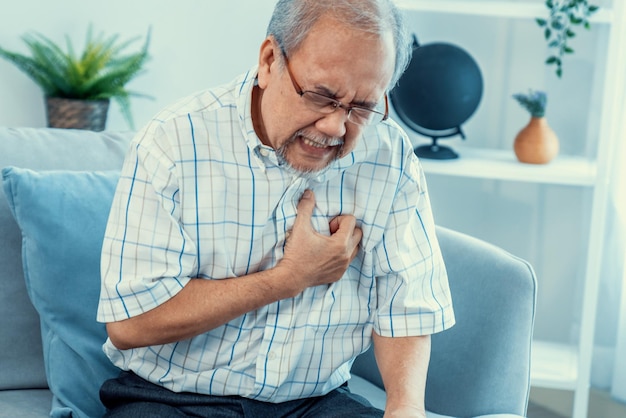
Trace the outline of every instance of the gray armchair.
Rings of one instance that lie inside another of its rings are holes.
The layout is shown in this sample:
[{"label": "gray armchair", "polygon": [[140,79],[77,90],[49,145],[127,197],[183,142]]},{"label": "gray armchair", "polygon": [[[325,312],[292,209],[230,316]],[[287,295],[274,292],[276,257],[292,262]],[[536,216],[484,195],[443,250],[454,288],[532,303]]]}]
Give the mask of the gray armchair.
[{"label": "gray armchair", "polygon": [[[530,392],[530,359],[536,296],[536,279],[532,267],[525,261],[491,244],[455,231],[439,227],[437,233],[448,272],[457,323],[454,328],[432,336],[432,351],[426,389],[426,409],[440,415],[456,417],[499,416],[525,416]],[[382,381],[375,365],[373,351],[369,350],[357,359],[353,367],[354,379],[349,383],[354,391],[361,394],[379,406],[385,406]]]}]

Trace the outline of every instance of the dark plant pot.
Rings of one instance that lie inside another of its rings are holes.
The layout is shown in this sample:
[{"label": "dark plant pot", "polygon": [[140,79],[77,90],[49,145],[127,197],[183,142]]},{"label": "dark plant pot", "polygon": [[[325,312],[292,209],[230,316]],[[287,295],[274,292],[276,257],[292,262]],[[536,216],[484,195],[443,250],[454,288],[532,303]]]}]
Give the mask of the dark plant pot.
[{"label": "dark plant pot", "polygon": [[102,131],[105,129],[108,110],[110,101],[108,99],[102,100],[86,100],[46,97],[46,110],[48,123],[48,127],[54,128],[81,129],[95,131]]}]

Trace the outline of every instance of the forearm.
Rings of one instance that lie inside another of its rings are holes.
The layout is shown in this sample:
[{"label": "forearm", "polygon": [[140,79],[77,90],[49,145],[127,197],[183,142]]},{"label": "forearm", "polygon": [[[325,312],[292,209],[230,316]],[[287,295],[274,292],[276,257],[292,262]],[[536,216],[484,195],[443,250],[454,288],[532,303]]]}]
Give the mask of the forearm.
[{"label": "forearm", "polygon": [[385,412],[385,417],[425,417],[424,399],[426,378],[430,356],[430,336],[408,337],[400,337],[394,338],[382,337],[374,333],[373,337],[376,359],[383,381],[387,395],[387,402]]},{"label": "forearm", "polygon": [[124,320],[107,324],[107,331],[112,342],[118,349],[125,349],[170,343],[190,338],[220,326],[244,314],[282,299],[292,297],[301,290],[289,285],[288,279],[281,269],[273,269],[242,277],[218,280],[192,279],[179,293],[163,304],[140,315]]},{"label": "forearm", "polygon": [[187,339],[211,330],[247,313],[280,300],[293,297],[310,287],[332,283],[340,279],[357,253],[362,234],[354,217],[346,215],[336,217],[330,223],[331,236],[318,234],[311,226],[311,217],[315,203],[313,192],[304,194],[298,205],[298,214],[289,238],[285,246],[285,255],[274,268],[240,277],[218,280],[192,279],[179,293],[158,307],[132,318],[106,324],[111,342],[120,349],[163,344]]}]

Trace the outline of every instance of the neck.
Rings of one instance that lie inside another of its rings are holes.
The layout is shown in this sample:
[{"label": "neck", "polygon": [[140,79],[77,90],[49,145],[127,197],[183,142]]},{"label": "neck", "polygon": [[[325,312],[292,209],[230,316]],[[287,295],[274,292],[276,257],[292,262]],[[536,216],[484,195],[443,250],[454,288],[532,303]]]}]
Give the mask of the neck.
[{"label": "neck", "polygon": [[263,91],[255,82],[255,86],[253,87],[252,96],[251,111],[253,127],[257,136],[264,145],[270,145],[267,143],[263,121],[262,117],[261,104],[263,95]]}]

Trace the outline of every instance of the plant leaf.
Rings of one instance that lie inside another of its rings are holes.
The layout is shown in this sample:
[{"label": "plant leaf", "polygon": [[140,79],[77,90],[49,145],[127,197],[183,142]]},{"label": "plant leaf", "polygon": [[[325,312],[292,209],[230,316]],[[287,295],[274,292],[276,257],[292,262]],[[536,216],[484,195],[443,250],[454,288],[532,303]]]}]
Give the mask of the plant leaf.
[{"label": "plant leaf", "polygon": [[550,39],[552,31],[551,33],[551,31],[547,26],[544,32],[544,36],[546,40]]},{"label": "plant leaf", "polygon": [[579,24],[583,23],[583,19],[580,18],[576,16],[572,15],[570,15],[570,22],[575,25],[579,25]]},{"label": "plant leaf", "polygon": [[551,56],[544,62],[547,64],[554,64],[558,62],[560,60],[555,56]]}]

